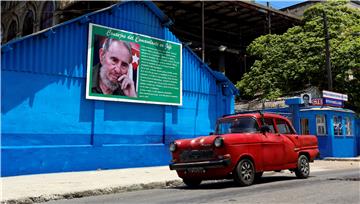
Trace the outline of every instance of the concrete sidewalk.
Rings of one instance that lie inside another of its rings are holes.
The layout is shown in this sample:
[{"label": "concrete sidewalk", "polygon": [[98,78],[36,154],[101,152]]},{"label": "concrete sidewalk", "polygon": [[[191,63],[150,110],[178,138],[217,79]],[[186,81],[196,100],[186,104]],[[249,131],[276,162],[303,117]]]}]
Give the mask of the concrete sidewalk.
[{"label": "concrete sidewalk", "polygon": [[[1,199],[2,203],[26,203],[41,202],[59,199],[67,199],[87,196],[98,195],[145,189],[173,187],[183,185],[180,178],[177,175],[175,171],[170,171],[167,165],[158,167],[134,168],[127,169],[106,170],[78,172],[43,174],[8,177],[1,178],[2,187],[2,191]],[[335,161],[317,160],[311,164],[311,172],[334,170],[339,169],[360,168],[360,156],[350,161]],[[271,174],[271,172],[263,175]],[[285,171],[284,173],[290,173]]]}]

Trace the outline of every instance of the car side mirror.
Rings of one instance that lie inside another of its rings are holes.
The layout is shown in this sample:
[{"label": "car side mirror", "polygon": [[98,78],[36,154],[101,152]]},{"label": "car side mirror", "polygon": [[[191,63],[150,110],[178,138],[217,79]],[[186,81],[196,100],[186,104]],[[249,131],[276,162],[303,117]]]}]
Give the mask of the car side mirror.
[{"label": "car side mirror", "polygon": [[210,132],[209,135],[214,135],[214,132]]},{"label": "car side mirror", "polygon": [[265,134],[266,132],[270,132],[270,130],[269,126],[264,125],[264,127],[263,125],[260,129],[261,133]]}]

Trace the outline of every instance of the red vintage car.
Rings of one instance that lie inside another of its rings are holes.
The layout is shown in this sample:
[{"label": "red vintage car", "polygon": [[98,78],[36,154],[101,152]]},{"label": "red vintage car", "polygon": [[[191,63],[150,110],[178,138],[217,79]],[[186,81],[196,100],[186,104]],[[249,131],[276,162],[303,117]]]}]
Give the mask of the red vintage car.
[{"label": "red vintage car", "polygon": [[222,117],[217,121],[215,133],[210,133],[210,136],[198,137],[199,138],[176,140],[170,144],[170,150],[173,158],[169,166],[171,170],[176,170],[179,177],[181,177],[186,185],[190,187],[196,187],[204,180],[233,178],[236,183],[240,185],[245,186],[253,184],[254,180],[260,178],[264,171],[277,171],[288,169],[296,174],[297,178],[308,178],[310,171],[310,163],[319,155],[317,136],[309,135],[298,135],[290,122],[287,118],[277,114],[257,112],[249,113],[236,114]]}]

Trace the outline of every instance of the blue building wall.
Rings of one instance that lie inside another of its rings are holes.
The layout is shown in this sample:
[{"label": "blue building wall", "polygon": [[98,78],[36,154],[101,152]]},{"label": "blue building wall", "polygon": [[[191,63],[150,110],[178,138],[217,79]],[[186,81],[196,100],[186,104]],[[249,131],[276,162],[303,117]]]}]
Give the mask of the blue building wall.
[{"label": "blue building wall", "polygon": [[1,157],[2,163],[1,172],[2,176],[55,172],[162,165],[167,164],[170,160],[168,149],[169,142],[175,139],[192,137],[207,134],[213,130],[217,117],[233,112],[235,88],[228,79],[212,71],[188,48],[183,48],[183,106],[173,106],[87,100],[85,99],[88,23],[92,23],[143,34],[162,39],[179,42],[166,26],[169,21],[151,2],[126,2],[98,12],[87,15],[39,33],[9,43],[2,47],[2,63],[1,91],[2,103],[1,121],[2,131]]},{"label": "blue building wall", "polygon": [[357,155],[360,155],[360,118],[358,117],[356,117],[355,122],[355,127],[356,141],[356,145]]}]

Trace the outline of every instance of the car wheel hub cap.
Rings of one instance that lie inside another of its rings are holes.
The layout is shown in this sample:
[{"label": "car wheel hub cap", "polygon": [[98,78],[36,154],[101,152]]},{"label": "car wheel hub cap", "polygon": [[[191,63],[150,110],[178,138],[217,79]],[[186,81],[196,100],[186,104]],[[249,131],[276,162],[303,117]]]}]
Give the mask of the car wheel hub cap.
[{"label": "car wheel hub cap", "polygon": [[253,172],[252,168],[250,164],[246,162],[245,164],[244,162],[241,168],[241,175],[244,180],[247,181],[251,179]]},{"label": "car wheel hub cap", "polygon": [[300,164],[301,168],[301,172],[305,173],[303,174],[308,174],[309,170],[309,166],[308,162],[304,159],[302,160],[301,161],[301,166]]}]

